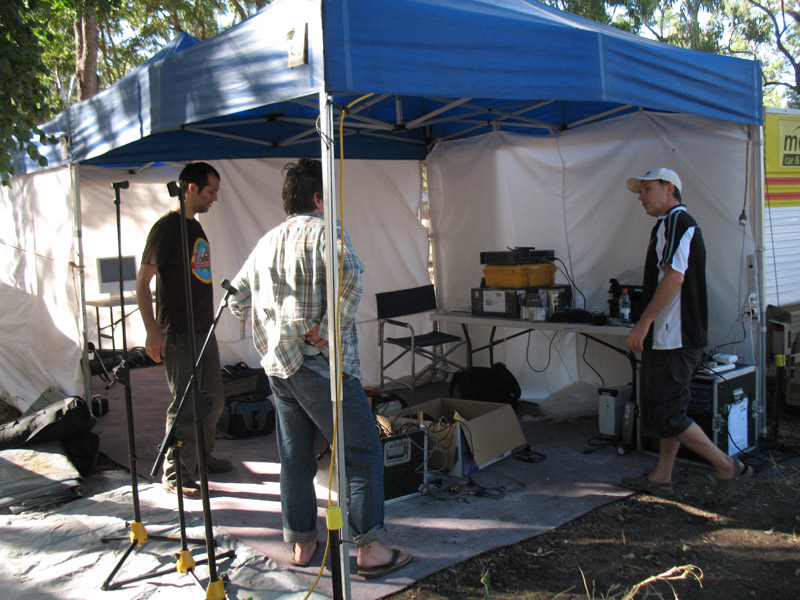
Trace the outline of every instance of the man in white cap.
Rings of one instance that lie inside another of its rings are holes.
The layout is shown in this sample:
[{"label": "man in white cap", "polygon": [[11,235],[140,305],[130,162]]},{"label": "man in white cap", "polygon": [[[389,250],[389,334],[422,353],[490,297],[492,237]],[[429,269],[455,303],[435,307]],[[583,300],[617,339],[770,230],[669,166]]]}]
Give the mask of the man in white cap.
[{"label": "man in white cap", "polygon": [[660,440],[659,459],[654,469],[648,473],[621,480],[624,488],[660,496],[672,496],[672,473],[678,451],[681,444],[708,461],[717,473],[717,481],[708,498],[709,506],[723,505],[753,473],[753,469],[723,453],[687,414],[690,397],[690,382],[707,343],[707,306],[705,268],[705,249],[700,228],[681,202],[681,180],[675,171],[665,168],[656,168],[639,177],[628,178],[626,187],[637,195],[647,214],[658,219],[652,231],[646,255],[642,299],[643,312],[627,338],[629,351],[642,353],[640,386],[642,423],[645,434]]}]

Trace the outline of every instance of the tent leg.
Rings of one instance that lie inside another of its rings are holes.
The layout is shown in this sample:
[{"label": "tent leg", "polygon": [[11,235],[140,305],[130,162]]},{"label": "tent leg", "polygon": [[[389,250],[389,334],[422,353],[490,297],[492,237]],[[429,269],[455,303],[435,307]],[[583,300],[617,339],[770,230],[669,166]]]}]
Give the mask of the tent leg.
[{"label": "tent leg", "polygon": [[[321,149],[323,178],[325,234],[327,263],[326,268],[329,348],[339,348],[338,281],[338,260],[335,240],[337,235],[336,194],[336,180],[334,167],[335,135],[333,124],[333,97],[322,91],[319,96],[320,107]],[[341,540],[349,540],[350,536],[346,508],[346,475],[344,465],[344,440],[342,429],[335,433],[336,446],[333,450],[336,461],[336,470],[338,477],[338,503],[342,511]],[[339,557],[331,557],[334,563],[337,558],[343,567],[338,581],[334,581],[335,597],[350,598],[349,552],[347,543],[340,543],[336,549]],[[330,352],[331,398],[334,423],[340,423],[341,409],[337,401],[340,396],[341,381],[339,376],[341,364],[339,356],[334,352]],[[340,148],[340,161],[344,160]]]}]

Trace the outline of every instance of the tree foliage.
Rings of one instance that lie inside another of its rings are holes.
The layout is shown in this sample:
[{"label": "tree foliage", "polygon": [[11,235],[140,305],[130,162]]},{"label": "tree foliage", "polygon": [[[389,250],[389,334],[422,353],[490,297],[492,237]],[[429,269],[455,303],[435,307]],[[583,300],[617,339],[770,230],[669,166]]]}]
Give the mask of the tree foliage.
[{"label": "tree foliage", "polygon": [[[764,62],[765,46],[764,42],[769,40],[769,47],[776,59],[767,63],[769,67],[764,70],[765,89],[779,90],[775,95],[782,95],[789,107],[800,108],[800,55],[800,0],[746,0],[743,5],[733,5],[742,7],[741,14],[732,10],[730,15],[741,23],[742,37],[753,42],[751,49],[752,55]],[[749,7],[749,15],[744,11],[744,7]]]},{"label": "tree foliage", "polygon": [[6,107],[0,113],[0,178],[5,185],[14,172],[11,162],[11,154],[25,148],[32,159],[46,167],[46,159],[41,156],[34,142],[37,137],[44,143],[45,137],[38,126],[52,113],[47,98],[48,90],[41,77],[47,72],[42,57],[42,40],[48,41],[48,34],[41,22],[35,19],[36,0],[4,0],[0,5],[0,72],[4,85],[0,86],[0,106]]},{"label": "tree foliage", "polygon": [[245,19],[268,4],[267,0],[0,0],[0,71],[7,83],[0,92],[5,105],[12,108],[0,114],[0,177],[5,183],[12,174],[10,155],[23,147],[44,167],[46,162],[32,142],[37,136],[44,140],[38,127],[56,112],[109,86],[154,54],[178,33],[185,32],[201,40],[213,37],[228,27]]}]

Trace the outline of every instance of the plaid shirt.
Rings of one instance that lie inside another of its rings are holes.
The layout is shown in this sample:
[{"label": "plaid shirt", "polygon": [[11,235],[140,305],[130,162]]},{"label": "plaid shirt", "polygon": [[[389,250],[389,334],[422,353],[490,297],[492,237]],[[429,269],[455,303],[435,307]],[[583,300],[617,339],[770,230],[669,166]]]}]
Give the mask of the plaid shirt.
[{"label": "plaid shirt", "polygon": [[[318,324],[320,337],[327,339],[328,319],[326,288],[325,228],[322,214],[311,213],[289,216],[286,221],[263,236],[231,284],[239,291],[230,298],[230,310],[241,319],[252,319],[255,346],[262,358],[261,364],[269,376],[288,378],[300,368],[304,360],[305,334]],[[340,309],[340,318],[343,373],[361,379],[355,316],[362,291],[361,280],[363,266],[353,249],[348,234],[337,227],[340,240],[344,237],[344,254],[339,247],[337,254],[343,269]],[[327,357],[329,348],[326,344],[322,353]]]}]

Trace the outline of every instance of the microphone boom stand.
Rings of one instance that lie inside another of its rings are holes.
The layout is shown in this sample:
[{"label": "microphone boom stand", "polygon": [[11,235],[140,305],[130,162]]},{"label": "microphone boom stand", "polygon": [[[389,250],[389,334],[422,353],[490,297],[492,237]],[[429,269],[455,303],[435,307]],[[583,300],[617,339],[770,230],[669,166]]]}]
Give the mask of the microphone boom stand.
[{"label": "microphone boom stand", "polygon": [[[115,195],[118,255],[119,285],[122,333],[122,350],[121,361],[113,370],[113,381],[119,382],[124,388],[128,448],[134,518],[129,524],[130,530],[129,536],[104,536],[100,539],[104,542],[129,539],[130,545],[101,586],[102,590],[110,590],[129,582],[156,576],[161,574],[157,572],[141,576],[130,580],[112,583],[114,577],[135,548],[143,546],[149,539],[167,541],[179,541],[177,537],[165,536],[150,536],[142,523],[138,489],[138,477],[132,404],[132,397],[127,356],[126,320],[122,272],[121,222],[120,207],[121,203],[120,190],[129,188],[129,181],[123,181],[112,183]],[[194,543],[203,543],[203,540],[190,540]]]},{"label": "microphone boom stand", "polygon": [[[214,536],[209,497],[208,476],[205,439],[200,416],[199,397],[204,392],[196,393],[198,368],[216,327],[222,311],[231,295],[237,291],[226,279],[222,285],[227,291],[213,320],[199,356],[196,349],[194,319],[191,286],[190,261],[185,209],[185,192],[174,181],[167,184],[170,197],[179,197],[180,207],[184,282],[188,331],[192,360],[192,372],[179,403],[175,417],[160,446],[158,456],[150,474],[155,476],[163,463],[167,451],[172,446],[176,465],[179,511],[182,507],[182,492],[179,457],[180,441],[176,441],[174,433],[187,397],[191,394],[195,429],[196,447],[200,480],[201,494],[209,572],[209,582],[206,596],[207,600],[223,600],[226,596],[224,586],[228,579],[218,577],[215,559],[234,555],[233,550],[216,557]],[[185,542],[178,561],[184,560],[190,570],[194,562],[188,552]]]}]

